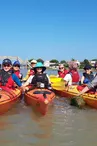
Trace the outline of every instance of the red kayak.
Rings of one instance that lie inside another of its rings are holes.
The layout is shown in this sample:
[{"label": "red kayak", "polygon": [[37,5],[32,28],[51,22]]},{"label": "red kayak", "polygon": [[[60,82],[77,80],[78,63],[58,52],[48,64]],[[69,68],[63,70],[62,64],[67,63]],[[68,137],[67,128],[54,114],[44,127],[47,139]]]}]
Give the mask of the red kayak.
[{"label": "red kayak", "polygon": [[0,114],[3,114],[12,108],[15,103],[19,100],[22,92],[21,93],[21,89],[16,89],[12,90],[14,89],[2,88],[4,89],[0,90]]},{"label": "red kayak", "polygon": [[45,115],[48,110],[49,105],[53,100],[55,97],[55,96],[54,92],[51,91],[47,89],[33,89],[31,90],[26,93],[25,92],[25,97],[24,98],[26,103],[32,106],[36,110],[43,115]]}]

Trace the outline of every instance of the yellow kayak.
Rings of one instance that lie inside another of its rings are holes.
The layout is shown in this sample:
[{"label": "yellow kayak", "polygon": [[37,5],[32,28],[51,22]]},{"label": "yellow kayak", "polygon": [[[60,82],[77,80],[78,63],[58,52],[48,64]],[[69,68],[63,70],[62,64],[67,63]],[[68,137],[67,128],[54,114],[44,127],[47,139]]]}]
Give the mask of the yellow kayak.
[{"label": "yellow kayak", "polygon": [[62,78],[58,77],[55,75],[50,75],[50,79],[51,83],[55,83],[59,82],[63,80]]},{"label": "yellow kayak", "polygon": [[[56,94],[58,94],[62,97],[65,97],[70,98],[75,96],[80,92],[78,88],[80,86],[74,85],[71,86],[67,88],[64,87],[64,91],[63,89],[61,90],[55,90]],[[93,91],[86,93],[82,95],[83,98],[86,104],[89,105],[89,106],[97,109],[97,92],[91,92]]]}]

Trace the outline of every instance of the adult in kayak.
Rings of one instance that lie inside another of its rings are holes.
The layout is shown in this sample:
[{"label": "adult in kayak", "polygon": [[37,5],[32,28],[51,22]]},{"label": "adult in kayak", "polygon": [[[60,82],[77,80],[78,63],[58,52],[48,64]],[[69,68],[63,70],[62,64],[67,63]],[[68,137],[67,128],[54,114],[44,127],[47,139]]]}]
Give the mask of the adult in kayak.
[{"label": "adult in kayak", "polygon": [[31,69],[29,69],[26,75],[22,80],[23,81],[27,81],[30,76],[35,74],[34,70],[33,69],[35,66],[37,62],[36,60],[32,60],[31,63]]},{"label": "adult in kayak", "polygon": [[59,77],[64,78],[69,71],[69,70],[66,69],[63,64],[59,64],[59,68],[57,77]]},{"label": "adult in kayak", "polygon": [[[28,86],[26,85],[32,84],[34,87],[39,88],[46,88],[51,89],[51,85],[50,80],[48,74],[47,74],[43,72],[47,69],[46,68],[41,62],[38,62],[34,68],[33,67],[35,74],[36,75],[31,75],[28,79],[24,84],[23,86]],[[27,90],[30,88],[26,88]]]},{"label": "adult in kayak", "polygon": [[13,64],[13,73],[17,75],[17,77],[21,80],[23,78],[23,74],[21,73],[20,72],[20,62],[19,61],[15,61]]},{"label": "adult in kayak", "polygon": [[65,85],[69,86],[74,84],[78,84],[80,79],[80,76],[77,69],[78,67],[77,63],[75,62],[69,62],[69,70],[67,74],[65,75],[64,80],[65,81]]},{"label": "adult in kayak", "polygon": [[14,89],[14,83],[16,83],[20,88],[22,85],[18,77],[13,73],[12,68],[12,63],[10,59],[7,58],[3,60],[2,65],[2,69],[0,71],[0,87],[1,89],[5,88]]}]

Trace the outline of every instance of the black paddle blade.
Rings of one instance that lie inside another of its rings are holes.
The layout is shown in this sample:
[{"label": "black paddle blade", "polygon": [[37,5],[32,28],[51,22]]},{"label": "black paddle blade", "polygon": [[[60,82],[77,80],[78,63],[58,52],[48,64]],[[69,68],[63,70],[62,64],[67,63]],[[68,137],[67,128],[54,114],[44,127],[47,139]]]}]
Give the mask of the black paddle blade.
[{"label": "black paddle blade", "polygon": [[75,96],[77,97],[72,97],[70,101],[70,105],[75,106],[79,108],[83,108],[85,106],[85,102],[83,98],[80,96]]}]

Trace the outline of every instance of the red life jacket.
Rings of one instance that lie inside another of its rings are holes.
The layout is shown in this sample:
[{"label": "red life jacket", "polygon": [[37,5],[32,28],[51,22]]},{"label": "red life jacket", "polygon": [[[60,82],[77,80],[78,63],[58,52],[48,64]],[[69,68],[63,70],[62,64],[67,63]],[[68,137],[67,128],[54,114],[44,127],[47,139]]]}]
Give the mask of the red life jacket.
[{"label": "red life jacket", "polygon": [[12,78],[12,71],[4,72],[6,71],[2,70],[0,72],[0,86],[1,88],[5,86],[5,87],[12,88],[14,87],[14,82]]},{"label": "red life jacket", "polygon": [[58,71],[58,73],[59,77],[64,78],[66,74],[68,74],[69,71],[65,69],[64,68],[64,72]]},{"label": "red life jacket", "polygon": [[30,76],[35,74],[35,73],[33,69],[30,69],[29,77]]},{"label": "red life jacket", "polygon": [[72,77],[72,82],[76,83],[79,82],[80,78],[79,74],[77,70],[70,70],[70,73]]}]

